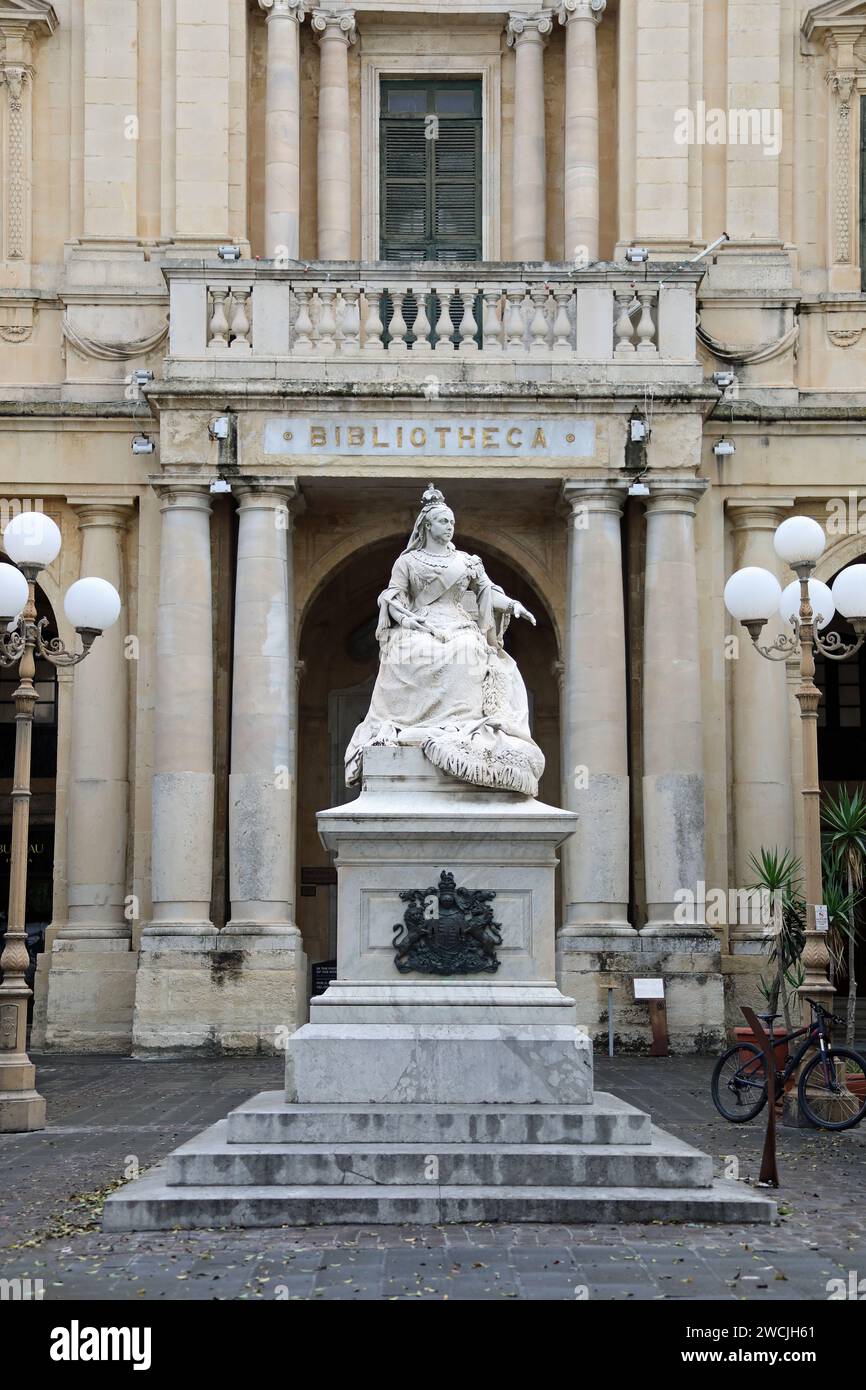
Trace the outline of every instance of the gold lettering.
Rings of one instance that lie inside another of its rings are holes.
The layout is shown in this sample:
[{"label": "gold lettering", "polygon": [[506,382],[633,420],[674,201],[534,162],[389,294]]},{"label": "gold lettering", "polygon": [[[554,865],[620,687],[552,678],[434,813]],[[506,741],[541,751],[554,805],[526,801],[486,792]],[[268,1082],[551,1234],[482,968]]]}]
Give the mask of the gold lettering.
[{"label": "gold lettering", "polygon": [[410,442],[413,447],[422,447],[426,446],[427,440],[427,431],[420,427],[416,427],[412,429],[410,436]]},{"label": "gold lettering", "polygon": [[513,427],[508,430],[506,437],[508,445],[513,448],[521,448],[523,443],[522,436],[522,430],[516,427]]},{"label": "gold lettering", "polygon": [[462,449],[466,445],[471,448],[475,448],[475,428],[471,426],[468,430],[461,427],[458,430],[458,447]]},{"label": "gold lettering", "polygon": [[310,425],[310,448],[317,448],[325,447],[327,443],[327,432],[325,427],[317,425]]},{"label": "gold lettering", "polygon": [[363,427],[352,425],[347,427],[347,444],[351,447],[358,447],[364,445],[365,437],[365,431]]},{"label": "gold lettering", "polygon": [[397,448],[403,448],[403,426],[401,425],[397,427]]},{"label": "gold lettering", "polygon": [[336,447],[339,448],[341,444],[341,428],[338,424],[335,427],[335,439]]},{"label": "gold lettering", "polygon": [[490,449],[497,448],[499,444],[498,438],[493,438],[499,434],[499,427],[483,427],[482,434],[482,444],[484,449]]},{"label": "gold lettering", "polygon": [[378,426],[373,426],[373,437],[372,439],[373,447],[380,448],[387,448],[388,444],[387,440],[380,440],[378,436]]},{"label": "gold lettering", "polygon": [[532,444],[532,448],[547,448],[547,443],[544,431],[541,427],[536,429]]},{"label": "gold lettering", "polygon": [[440,448],[444,449],[446,445],[446,441],[445,436],[450,433],[450,427],[439,426],[441,427],[434,427],[434,431],[439,437],[439,444]]}]

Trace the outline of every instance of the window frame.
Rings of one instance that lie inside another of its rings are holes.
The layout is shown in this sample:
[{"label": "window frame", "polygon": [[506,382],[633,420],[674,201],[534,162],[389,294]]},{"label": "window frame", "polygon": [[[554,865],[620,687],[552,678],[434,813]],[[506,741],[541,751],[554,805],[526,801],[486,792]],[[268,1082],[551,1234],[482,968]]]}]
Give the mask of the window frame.
[{"label": "window frame", "polygon": [[[440,55],[420,56],[406,52],[386,51],[395,37],[383,31],[376,38],[383,51],[374,51],[366,40],[361,60],[361,186],[362,190],[361,233],[362,260],[378,261],[380,244],[381,178],[379,137],[382,80],[410,80],[429,81],[473,78],[482,82],[482,175],[481,198],[482,220],[482,262],[501,259],[501,212],[500,189],[501,147],[500,95],[501,63],[498,34],[490,41],[491,51],[463,56],[449,56],[445,65]],[[400,32],[401,43],[408,42],[406,33]]]}]

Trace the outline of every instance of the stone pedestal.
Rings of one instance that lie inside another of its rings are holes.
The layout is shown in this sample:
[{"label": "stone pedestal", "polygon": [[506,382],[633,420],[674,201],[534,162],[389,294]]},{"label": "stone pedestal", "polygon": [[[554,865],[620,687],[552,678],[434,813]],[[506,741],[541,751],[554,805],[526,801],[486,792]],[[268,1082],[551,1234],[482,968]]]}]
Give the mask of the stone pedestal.
[{"label": "stone pedestal", "polygon": [[[319,814],[319,834],[336,859],[338,878],[338,978],[311,1007],[311,1021],[287,1040],[286,1092],[263,1093],[173,1152],[163,1164],[108,1198],[103,1218],[107,1230],[356,1223],[567,1222],[634,1220],[772,1220],[774,1203],[743,1190],[742,1184],[714,1180],[712,1159],[653,1127],[648,1115],[610,1096],[593,1094],[591,1041],[574,1020],[574,1004],[554,983],[554,875],[557,849],[572,830],[577,816],[518,795],[488,792],[448,778],[427,762],[418,747],[382,748],[364,752],[362,793],[354,803]],[[394,927],[405,918],[401,890],[421,890],[413,929],[438,920],[434,941],[446,968],[477,918],[465,901],[458,924],[445,873],[461,888],[496,893],[490,904],[501,934],[496,970],[471,975],[400,973],[395,962]]]},{"label": "stone pedestal", "polygon": [[[555,986],[554,878],[557,848],[570,833],[577,817],[520,795],[484,790],[449,778],[427,761],[419,747],[372,748],[364,754],[362,795],[355,801],[317,816],[324,846],[334,853],[338,876],[338,976],[325,994],[312,1002],[310,1023],[291,1038],[287,1048],[287,1099],[291,1102],[588,1103],[592,1095],[591,1046],[575,1025],[574,1006]],[[453,874],[457,888],[495,892],[492,908],[502,936],[496,971],[445,977],[397,971],[393,931],[405,915],[400,890],[435,888],[443,872]]]}]

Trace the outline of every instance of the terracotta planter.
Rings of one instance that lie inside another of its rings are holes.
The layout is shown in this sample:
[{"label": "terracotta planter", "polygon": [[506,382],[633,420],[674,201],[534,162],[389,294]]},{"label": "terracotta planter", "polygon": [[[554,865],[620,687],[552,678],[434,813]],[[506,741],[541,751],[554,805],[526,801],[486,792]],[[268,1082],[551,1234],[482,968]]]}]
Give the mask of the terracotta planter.
[{"label": "terracotta planter", "polygon": [[[733,1029],[735,1041],[753,1043],[758,1046],[760,1045],[755,1037],[751,1028],[747,1026],[742,1026]],[[778,1070],[782,1070],[787,1062],[789,1053],[787,1043],[778,1042],[775,1048],[776,1066]],[[774,1038],[784,1038],[786,1034],[786,1028],[778,1026],[772,1030]]]},{"label": "terracotta planter", "polygon": [[861,1072],[852,1073],[846,1074],[845,1079],[846,1089],[852,1094],[862,1099],[866,1096],[866,1075]]}]

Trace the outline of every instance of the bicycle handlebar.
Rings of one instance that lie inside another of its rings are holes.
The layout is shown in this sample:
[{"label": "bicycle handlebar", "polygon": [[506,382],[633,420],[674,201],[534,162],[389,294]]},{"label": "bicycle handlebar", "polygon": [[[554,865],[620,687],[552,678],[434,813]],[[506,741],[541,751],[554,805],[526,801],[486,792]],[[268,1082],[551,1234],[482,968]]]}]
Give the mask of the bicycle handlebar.
[{"label": "bicycle handlebar", "polygon": [[808,997],[806,1001],[810,1006],[814,1012],[835,1024],[844,1026],[845,1020],[827,1010],[818,1002]]}]

